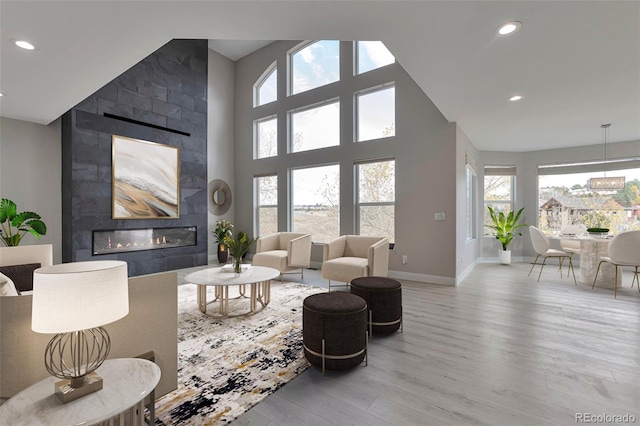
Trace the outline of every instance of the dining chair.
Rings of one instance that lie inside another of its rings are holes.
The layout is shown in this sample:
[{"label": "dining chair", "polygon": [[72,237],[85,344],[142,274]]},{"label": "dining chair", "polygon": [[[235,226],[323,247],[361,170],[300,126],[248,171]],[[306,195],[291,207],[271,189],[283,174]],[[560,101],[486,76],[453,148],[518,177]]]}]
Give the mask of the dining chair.
[{"label": "dining chair", "polygon": [[608,256],[604,257],[600,257],[600,261],[597,268],[592,288],[594,289],[598,273],[603,262],[612,264],[615,268],[614,291],[614,297],[617,297],[618,269],[621,266],[630,266],[634,267],[634,275],[631,286],[631,289],[636,281],[640,293],[640,278],[638,272],[640,265],[640,231],[626,231],[617,235],[609,242],[608,249]]},{"label": "dining chair", "polygon": [[[569,261],[569,268],[573,274],[574,282],[577,286],[572,260],[573,253],[565,251],[550,248],[550,241],[546,234],[545,234],[539,229],[533,226],[529,226],[531,240],[533,247],[537,254],[536,258],[532,264],[529,274],[529,277],[534,267],[540,263],[537,263],[540,256],[543,257],[539,274],[538,281],[540,280],[541,274],[548,258],[557,258],[559,262],[559,271],[562,278],[562,270],[563,262],[566,257]],[[567,273],[567,278],[569,275],[569,270]]]}]

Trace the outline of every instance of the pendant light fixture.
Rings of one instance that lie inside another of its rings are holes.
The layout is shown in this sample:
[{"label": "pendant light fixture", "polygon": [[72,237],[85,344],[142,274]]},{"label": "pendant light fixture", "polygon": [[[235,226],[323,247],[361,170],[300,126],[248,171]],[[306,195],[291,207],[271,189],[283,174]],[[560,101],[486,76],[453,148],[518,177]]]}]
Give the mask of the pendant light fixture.
[{"label": "pendant light fixture", "polygon": [[603,124],[600,126],[603,130],[604,148],[604,160],[603,164],[604,172],[604,177],[600,178],[593,178],[589,179],[589,186],[591,190],[601,190],[606,191],[623,189],[625,185],[625,176],[611,177],[607,177],[606,173],[607,167],[607,144],[608,130],[611,124]]}]

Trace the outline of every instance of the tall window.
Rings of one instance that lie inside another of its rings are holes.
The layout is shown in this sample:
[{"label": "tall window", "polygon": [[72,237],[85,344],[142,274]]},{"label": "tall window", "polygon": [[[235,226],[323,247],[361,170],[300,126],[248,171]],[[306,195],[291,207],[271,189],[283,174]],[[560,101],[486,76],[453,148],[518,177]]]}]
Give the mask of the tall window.
[{"label": "tall window", "polygon": [[358,235],[379,236],[388,237],[390,243],[395,241],[395,160],[380,161],[356,164],[357,194],[356,212],[357,218]]},{"label": "tall window", "polygon": [[339,101],[330,101],[321,106],[308,107],[290,112],[290,152],[296,152],[328,147],[332,146],[336,146],[340,144],[340,105]]},{"label": "tall window", "polygon": [[333,40],[323,40],[311,43],[291,53],[290,92],[293,95],[338,81],[340,78],[340,54],[339,41]]},{"label": "tall window", "polygon": [[254,87],[254,106],[258,106],[272,102],[277,100],[277,68],[274,63],[258,81]]},{"label": "tall window", "polygon": [[[539,166],[538,173],[539,214],[538,227],[548,233],[561,230],[562,226],[572,224],[583,224],[589,227],[601,227],[608,228],[615,233],[630,230],[640,230],[640,158],[633,159],[621,159],[605,164],[598,162],[577,165],[573,164],[563,164]],[[606,172],[607,176],[625,177],[624,188],[617,190],[599,190],[591,188],[589,184],[591,178],[603,178]]]},{"label": "tall window", "polygon": [[362,92],[356,94],[356,112],[357,116],[356,125],[356,141],[360,142],[369,140],[395,136],[395,86],[393,85]]},{"label": "tall window", "polygon": [[357,41],[355,50],[356,56],[356,74],[360,74],[391,64],[395,62],[395,58],[382,42],[378,41]]},{"label": "tall window", "polygon": [[255,154],[254,157],[255,159],[277,156],[277,117],[274,116],[263,119],[254,121]]},{"label": "tall window", "polygon": [[277,196],[278,192],[277,187],[278,180],[276,175],[255,177],[254,182],[255,200],[254,205],[256,206],[255,217],[255,234],[258,236],[265,236],[277,232],[278,227]]},{"label": "tall window", "polygon": [[332,165],[291,170],[292,192],[292,231],[312,234],[312,241],[320,243],[326,243],[336,238],[340,235],[339,198],[339,165]]},{"label": "tall window", "polygon": [[506,213],[513,210],[515,194],[515,182],[516,168],[511,166],[487,166],[484,170],[484,224],[488,225],[492,223],[488,210],[489,205],[498,212],[502,211]]},{"label": "tall window", "polygon": [[466,210],[465,219],[466,239],[469,240],[476,237],[475,214],[475,183],[476,177],[472,168],[468,165],[466,165]]}]

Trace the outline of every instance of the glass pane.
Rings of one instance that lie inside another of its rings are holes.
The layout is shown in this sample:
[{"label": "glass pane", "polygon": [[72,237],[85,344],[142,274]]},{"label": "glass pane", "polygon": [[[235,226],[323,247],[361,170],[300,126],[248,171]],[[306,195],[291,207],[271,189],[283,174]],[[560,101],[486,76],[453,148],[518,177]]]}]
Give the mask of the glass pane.
[{"label": "glass pane", "polygon": [[340,105],[338,101],[330,104],[319,107],[297,112],[291,113],[291,133],[292,137],[291,146],[291,152],[297,152],[333,146],[338,146],[340,143]]},{"label": "glass pane", "polygon": [[395,160],[381,162],[358,164],[358,175],[359,179],[358,186],[358,198],[360,203],[375,202],[395,202]]},{"label": "glass pane", "polygon": [[258,203],[260,206],[265,205],[277,205],[277,176],[273,175],[274,176],[268,176],[256,178],[257,182],[258,198]]},{"label": "glass pane", "polygon": [[272,119],[258,121],[256,125],[257,141],[257,158],[263,158],[275,156],[277,155],[277,117]]},{"label": "glass pane", "polygon": [[292,94],[297,94],[318,87],[338,81],[340,77],[339,70],[340,66],[339,61],[339,41],[332,41],[325,40],[318,41],[303,48],[292,55],[292,68],[291,73],[292,79],[291,86]]},{"label": "glass pane", "polygon": [[391,64],[395,62],[395,58],[382,42],[378,41],[357,41],[357,68],[356,73],[359,74]]},{"label": "glass pane", "polygon": [[257,93],[256,102],[257,106],[272,102],[277,100],[277,68],[274,68],[272,72],[267,76],[259,86]]},{"label": "glass pane", "polygon": [[625,176],[625,187],[619,190],[605,191],[592,191],[588,185],[588,179],[605,176],[604,172],[592,172],[550,175],[542,175],[538,177],[539,207],[538,227],[548,233],[559,232],[564,225],[575,224],[583,224],[588,227],[600,227],[609,228],[611,233],[617,233],[629,230],[640,230],[640,179],[640,168],[632,169],[611,171],[607,172],[607,176]]},{"label": "glass pane", "polygon": [[473,180],[474,174],[471,168],[467,164],[466,169],[466,200],[467,206],[465,214],[465,230],[466,239],[470,239],[475,237],[474,226],[474,195]]},{"label": "glass pane", "polygon": [[258,234],[260,237],[269,235],[273,234],[277,232],[277,207],[260,207],[258,210],[259,214],[258,221]]},{"label": "glass pane", "polygon": [[503,211],[506,214],[512,210],[513,200],[512,196],[513,176],[484,176],[484,225],[492,224],[492,221],[489,215],[488,206],[490,206],[497,212]]},{"label": "glass pane", "polygon": [[390,87],[382,90],[357,95],[357,110],[358,114],[357,121],[357,142],[395,136],[395,87]]},{"label": "glass pane", "polygon": [[292,181],[293,187],[292,196],[293,214],[293,231],[312,234],[312,241],[322,243],[328,242],[340,236],[339,198],[339,165],[333,165],[303,169],[292,170]]},{"label": "glass pane", "polygon": [[359,227],[360,235],[377,236],[383,236],[388,238],[390,243],[395,241],[394,229],[395,219],[395,206],[391,205],[386,205],[384,206],[361,206],[359,213]]}]

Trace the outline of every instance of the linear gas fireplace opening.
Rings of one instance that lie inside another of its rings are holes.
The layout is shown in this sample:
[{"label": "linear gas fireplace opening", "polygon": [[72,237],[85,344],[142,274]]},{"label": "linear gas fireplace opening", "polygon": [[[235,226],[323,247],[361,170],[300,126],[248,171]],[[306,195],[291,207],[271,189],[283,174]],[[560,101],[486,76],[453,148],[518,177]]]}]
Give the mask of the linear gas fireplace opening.
[{"label": "linear gas fireplace opening", "polygon": [[191,246],[197,245],[197,227],[187,227],[150,228],[132,229],[110,230],[93,230],[93,246],[92,255],[98,255],[138,251]]}]

